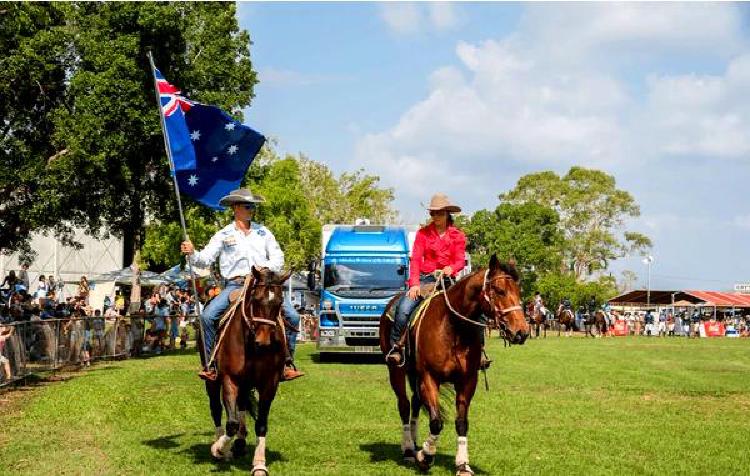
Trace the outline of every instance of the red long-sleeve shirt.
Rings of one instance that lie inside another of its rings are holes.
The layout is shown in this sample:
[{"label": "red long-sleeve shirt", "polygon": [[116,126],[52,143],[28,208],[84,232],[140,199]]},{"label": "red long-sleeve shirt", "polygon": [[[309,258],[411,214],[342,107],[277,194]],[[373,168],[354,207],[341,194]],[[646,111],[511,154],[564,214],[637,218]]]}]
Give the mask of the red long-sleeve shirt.
[{"label": "red long-sleeve shirt", "polygon": [[466,238],[464,233],[454,226],[449,225],[444,235],[440,237],[434,224],[431,224],[422,228],[417,232],[410,261],[409,286],[419,285],[421,273],[430,273],[450,265],[454,276],[465,267],[465,256]]}]

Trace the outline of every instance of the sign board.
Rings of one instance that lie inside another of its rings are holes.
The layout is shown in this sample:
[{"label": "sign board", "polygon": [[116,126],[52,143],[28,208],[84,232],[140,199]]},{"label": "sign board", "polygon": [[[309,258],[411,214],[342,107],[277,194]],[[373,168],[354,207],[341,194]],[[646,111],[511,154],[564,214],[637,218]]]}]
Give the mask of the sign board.
[{"label": "sign board", "polygon": [[750,283],[739,283],[734,285],[734,290],[738,292],[750,294]]}]

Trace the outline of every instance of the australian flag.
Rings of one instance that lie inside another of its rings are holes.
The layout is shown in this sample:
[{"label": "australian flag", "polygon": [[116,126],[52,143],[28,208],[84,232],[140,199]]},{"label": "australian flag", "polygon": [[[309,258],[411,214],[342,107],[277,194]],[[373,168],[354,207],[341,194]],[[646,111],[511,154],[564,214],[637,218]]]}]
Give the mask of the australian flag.
[{"label": "australian flag", "polygon": [[217,107],[201,104],[182,97],[179,90],[165,80],[157,69],[155,73],[175,172],[181,192],[210,207],[220,210],[219,200],[233,190],[238,188],[247,170],[265,141],[265,137],[251,128],[241,123]]}]

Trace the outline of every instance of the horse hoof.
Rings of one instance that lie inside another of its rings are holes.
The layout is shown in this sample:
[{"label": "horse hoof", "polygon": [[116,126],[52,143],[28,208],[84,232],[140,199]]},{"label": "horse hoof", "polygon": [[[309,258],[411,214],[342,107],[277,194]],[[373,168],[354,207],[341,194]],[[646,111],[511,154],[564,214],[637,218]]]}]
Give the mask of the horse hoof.
[{"label": "horse hoof", "polygon": [[246,439],[238,439],[233,442],[232,449],[232,454],[238,457],[243,457],[246,453]]},{"label": "horse hoof", "polygon": [[232,459],[233,455],[231,450],[226,451],[226,453],[222,450],[222,446],[219,441],[218,441],[211,446],[211,454],[215,459],[220,460],[228,460]]},{"label": "horse hoof", "polygon": [[474,476],[475,473],[473,471],[470,467],[468,463],[465,463],[458,466],[457,465],[456,476]]},{"label": "horse hoof", "polygon": [[267,468],[264,463],[260,463],[255,465],[254,465],[251,471],[251,475],[254,476],[269,476],[269,472]]},{"label": "horse hoof", "polygon": [[431,466],[434,459],[434,455],[428,455],[424,453],[424,450],[419,450],[416,454],[416,463],[418,467],[421,471],[428,471]]},{"label": "horse hoof", "polygon": [[414,450],[408,449],[403,452],[403,458],[404,462],[410,463],[414,463],[416,461],[415,458],[415,454]]}]

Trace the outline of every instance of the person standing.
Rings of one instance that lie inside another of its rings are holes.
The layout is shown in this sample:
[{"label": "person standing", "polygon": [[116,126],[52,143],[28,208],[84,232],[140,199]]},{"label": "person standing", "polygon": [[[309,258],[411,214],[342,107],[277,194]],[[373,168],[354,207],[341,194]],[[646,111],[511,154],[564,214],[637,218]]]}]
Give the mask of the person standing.
[{"label": "person standing", "polygon": [[88,281],[86,276],[81,276],[79,283],[77,292],[79,300],[82,300],[84,305],[88,305],[88,298],[90,289]]},{"label": "person standing", "polygon": [[24,287],[27,293],[31,293],[30,286],[30,280],[28,272],[29,265],[27,263],[23,263],[19,272],[18,276],[18,280]]},{"label": "person standing", "polygon": [[[202,251],[196,251],[191,241],[182,241],[181,252],[187,255],[194,266],[209,267],[218,257],[221,276],[226,282],[224,289],[207,304],[201,315],[206,359],[210,362],[216,338],[216,327],[221,317],[230,305],[229,296],[232,291],[242,289],[246,276],[252,272],[252,267],[266,267],[275,272],[281,271],[284,263],[284,255],[274,236],[268,228],[252,221],[258,204],[264,202],[263,198],[254,194],[248,189],[237,189],[221,199],[219,205],[231,207],[234,215],[234,221],[220,230],[211,238],[207,246]],[[199,376],[205,380],[217,380],[215,365],[200,371]],[[284,376],[291,375],[293,369],[287,367],[284,372]]]}]

